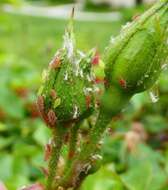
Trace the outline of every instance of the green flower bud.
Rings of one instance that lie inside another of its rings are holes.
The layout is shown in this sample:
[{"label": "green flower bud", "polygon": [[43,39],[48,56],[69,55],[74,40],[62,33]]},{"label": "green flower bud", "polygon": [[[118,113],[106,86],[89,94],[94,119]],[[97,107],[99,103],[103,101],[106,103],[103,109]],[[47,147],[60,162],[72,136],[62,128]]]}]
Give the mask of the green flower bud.
[{"label": "green flower bud", "polygon": [[[158,78],[164,64],[168,55],[168,49],[167,45],[168,31],[167,32],[168,24],[168,0],[164,0],[157,3],[150,9],[147,12],[131,23],[126,25],[122,30],[120,34],[116,39],[112,39],[110,44],[107,48],[105,52],[105,56],[104,61],[106,64],[105,73],[108,84],[106,91],[106,99],[111,99],[112,93],[116,94],[119,102],[117,103],[112,101],[113,106],[114,110],[117,110],[114,104],[117,104],[119,109],[122,107],[123,103],[128,101],[129,98],[136,93],[142,92],[152,87],[152,86]],[[105,97],[103,102],[106,102]],[[109,103],[107,107],[110,107]]]},{"label": "green flower bud", "polygon": [[92,82],[93,78],[91,70],[91,64],[93,56],[94,51],[90,51],[87,55],[75,49],[75,42],[73,33],[72,29],[68,29],[64,36],[64,43],[63,48],[59,50],[56,54],[54,58],[50,63],[48,68],[43,74],[43,82],[42,86],[39,91],[39,95],[38,102],[39,109],[43,117],[47,124],[51,126],[55,125],[56,121],[65,122],[71,121],[83,118],[88,116],[92,111],[94,107],[94,87]]}]

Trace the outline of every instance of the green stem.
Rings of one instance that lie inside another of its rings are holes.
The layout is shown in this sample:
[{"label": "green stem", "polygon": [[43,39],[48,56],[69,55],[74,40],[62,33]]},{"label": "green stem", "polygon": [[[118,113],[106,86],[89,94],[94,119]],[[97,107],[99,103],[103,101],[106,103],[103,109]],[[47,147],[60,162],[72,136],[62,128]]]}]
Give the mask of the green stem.
[{"label": "green stem", "polygon": [[52,190],[53,188],[53,184],[55,180],[56,172],[57,167],[60,155],[63,142],[63,138],[65,133],[64,129],[62,129],[62,126],[58,126],[56,127],[58,128],[54,127],[52,133],[53,131],[53,138],[52,149],[51,158],[50,158],[48,167],[49,171],[48,177],[47,179],[46,190]]},{"label": "green stem", "polygon": [[91,157],[89,156],[95,152],[97,145],[101,138],[104,132],[111,120],[111,116],[107,115],[100,111],[96,124],[91,130],[89,138],[89,142],[90,141],[88,145],[86,147],[85,143],[82,148],[82,150],[80,154],[78,159],[81,161],[84,161],[89,159],[87,158]]},{"label": "green stem", "polygon": [[[66,187],[75,186],[74,181],[79,179],[78,178],[80,173],[80,168],[76,168],[81,166],[82,167],[90,161],[90,156],[95,152],[97,143],[98,143],[102,136],[108,124],[111,120],[111,117],[107,116],[106,114],[100,113],[96,124],[93,128],[91,132],[89,140],[90,140],[89,144],[83,144],[81,153],[73,161],[70,168],[68,170],[66,174],[60,183],[60,186]],[[77,170],[79,169],[79,171]]]},{"label": "green stem", "polygon": [[67,162],[65,168],[65,173],[71,165],[73,160],[74,160],[75,152],[76,154],[76,149],[78,134],[78,130],[81,123],[82,122],[79,122],[73,126],[70,130],[70,135],[69,150]]}]

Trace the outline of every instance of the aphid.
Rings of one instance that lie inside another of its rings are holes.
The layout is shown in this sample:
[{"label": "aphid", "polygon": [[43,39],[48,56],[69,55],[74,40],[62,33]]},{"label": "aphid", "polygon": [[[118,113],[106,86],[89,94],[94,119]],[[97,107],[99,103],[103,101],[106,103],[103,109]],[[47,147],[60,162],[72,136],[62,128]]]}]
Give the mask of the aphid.
[{"label": "aphid", "polygon": [[56,91],[53,89],[51,89],[50,94],[53,99],[56,99],[57,97]]},{"label": "aphid", "polygon": [[68,158],[73,158],[75,154],[75,152],[74,151],[70,151],[68,155]]},{"label": "aphid", "polygon": [[38,110],[41,115],[41,116],[47,125],[49,124],[49,122],[48,118],[45,113],[44,99],[44,97],[42,96],[38,96],[37,101],[37,106]]},{"label": "aphid", "polygon": [[56,69],[60,67],[61,65],[61,61],[59,56],[58,56],[54,57],[54,58],[50,63],[50,65],[52,69]]},{"label": "aphid", "polygon": [[89,108],[91,104],[91,97],[92,96],[88,95],[86,97],[86,107]]},{"label": "aphid", "polygon": [[140,18],[140,14],[135,14],[132,18],[133,22],[135,20],[138,20]]},{"label": "aphid", "polygon": [[96,77],[94,81],[96,84],[103,83],[104,83],[104,79],[102,78]]},{"label": "aphid", "polygon": [[50,126],[54,126],[56,124],[57,118],[54,111],[51,109],[50,109],[47,115],[48,121],[50,125]]},{"label": "aphid", "polygon": [[37,106],[40,113],[42,116],[44,113],[44,98],[41,94],[39,97],[38,95],[37,102]]},{"label": "aphid", "polygon": [[94,65],[98,65],[100,60],[100,56],[98,52],[96,52],[96,53],[92,60],[92,64]]},{"label": "aphid", "polygon": [[45,161],[49,161],[48,160],[51,155],[52,149],[51,150],[51,145],[50,144],[46,144],[45,148],[45,152],[44,159]]},{"label": "aphid", "polygon": [[127,84],[126,79],[125,81],[122,77],[119,81],[120,86],[125,89],[127,88]]}]

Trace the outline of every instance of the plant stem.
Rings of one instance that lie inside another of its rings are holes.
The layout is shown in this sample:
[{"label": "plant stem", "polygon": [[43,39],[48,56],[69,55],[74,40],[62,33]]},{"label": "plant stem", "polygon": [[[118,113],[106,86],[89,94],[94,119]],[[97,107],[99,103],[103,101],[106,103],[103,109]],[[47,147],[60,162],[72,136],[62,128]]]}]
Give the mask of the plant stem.
[{"label": "plant stem", "polygon": [[92,128],[89,139],[90,140],[89,144],[83,144],[81,153],[73,161],[70,168],[68,170],[66,174],[62,180],[60,184],[61,186],[66,187],[71,187],[71,186],[75,187],[76,185],[82,183],[78,181],[78,178],[80,174],[85,168],[83,168],[84,166],[90,162],[90,158],[92,154],[94,154],[95,151],[97,147],[97,144],[101,138],[108,124],[111,120],[111,117],[107,116],[107,115],[100,112],[96,125]]},{"label": "plant stem", "polygon": [[69,150],[67,162],[65,168],[65,173],[71,165],[72,162],[74,158],[76,152],[76,148],[78,135],[78,130],[81,123],[80,120],[78,123],[73,126],[72,127],[70,130],[70,137],[69,146]]},{"label": "plant stem", "polygon": [[49,171],[48,177],[47,179],[46,190],[50,190],[54,189],[52,187],[55,179],[56,173],[56,171],[60,155],[63,142],[63,137],[65,133],[64,129],[62,129],[62,126],[57,126],[57,128],[55,127],[52,129],[53,135],[52,149],[51,158],[50,158],[48,167]]}]

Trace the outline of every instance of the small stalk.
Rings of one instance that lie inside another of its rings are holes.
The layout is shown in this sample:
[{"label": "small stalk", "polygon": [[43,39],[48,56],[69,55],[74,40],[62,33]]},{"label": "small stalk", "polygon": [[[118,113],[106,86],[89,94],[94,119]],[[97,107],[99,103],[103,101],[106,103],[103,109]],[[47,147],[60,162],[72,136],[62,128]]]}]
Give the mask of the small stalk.
[{"label": "small stalk", "polygon": [[63,137],[65,133],[64,129],[61,128],[61,126],[57,126],[57,128],[55,127],[52,129],[53,135],[52,149],[51,158],[50,158],[48,167],[49,171],[47,172],[49,172],[47,180],[46,189],[47,190],[52,190],[53,188],[53,184],[55,180],[56,172],[59,159],[61,151],[61,150],[63,143]]},{"label": "small stalk", "polygon": [[[66,187],[70,186],[69,187],[73,186],[75,189],[75,186],[79,183],[80,185],[80,182],[78,181],[80,173],[84,170],[83,166],[88,163],[90,162],[90,158],[93,153],[95,152],[97,143],[98,143],[102,136],[107,126],[111,120],[111,117],[107,116],[106,114],[100,113],[96,124],[93,128],[89,139],[90,140],[89,144],[83,144],[81,151],[81,152],[73,161],[70,168],[68,170],[66,174],[60,183],[60,186]],[[82,166],[81,167],[81,168],[78,167]]]},{"label": "small stalk", "polygon": [[70,137],[69,146],[69,150],[67,162],[65,168],[65,173],[71,165],[73,160],[74,160],[74,159],[76,152],[77,146],[76,148],[78,135],[78,130],[81,123],[82,122],[79,122],[73,126],[70,130]]}]

